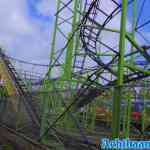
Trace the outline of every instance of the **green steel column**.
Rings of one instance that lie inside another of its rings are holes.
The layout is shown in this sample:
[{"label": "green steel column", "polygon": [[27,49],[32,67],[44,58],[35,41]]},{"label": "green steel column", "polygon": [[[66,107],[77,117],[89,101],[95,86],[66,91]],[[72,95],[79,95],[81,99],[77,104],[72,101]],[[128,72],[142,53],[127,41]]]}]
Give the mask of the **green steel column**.
[{"label": "green steel column", "polygon": [[[52,101],[51,99],[52,95],[50,98],[46,95],[42,95],[42,115],[41,124],[40,135],[44,135],[43,134],[48,127],[49,125],[48,121],[49,117],[49,109],[50,101]],[[52,42],[51,47],[50,61],[50,65],[52,65],[51,64],[54,58],[54,56],[56,41],[57,30],[58,22],[58,15],[56,15],[56,17],[54,25],[54,29]],[[43,84],[43,90],[46,90],[51,89],[52,85],[51,85],[52,83],[46,80],[45,80]],[[60,8],[61,0],[57,0],[57,12]],[[44,138],[43,136],[42,142],[45,143],[47,142],[47,136],[45,136]],[[47,73],[48,76],[51,76],[51,66],[49,68],[49,69]]]},{"label": "green steel column", "polygon": [[[78,0],[74,0],[73,6],[73,10],[72,27],[71,31],[68,35],[68,40],[70,40],[69,45],[68,43],[66,54],[64,68],[64,73],[61,80],[67,81],[67,85],[70,91],[70,93],[72,93],[72,85],[73,85],[72,78],[73,62],[73,56],[75,52],[76,49],[74,48],[79,48],[79,40],[78,42],[79,36],[77,40],[77,38],[78,34],[76,33],[74,37],[73,35],[77,27],[77,24],[80,18],[79,18],[77,9],[79,8],[78,6],[80,5],[80,1]],[[67,113],[64,119],[64,126],[70,128],[68,127],[73,127],[72,122],[72,121],[69,116]],[[63,82],[63,84],[61,86],[62,89],[64,89],[66,82]],[[72,98],[72,94],[70,95],[70,101]],[[71,37],[71,41],[70,39]]]},{"label": "green steel column", "polygon": [[144,89],[143,96],[142,95],[143,99],[144,106],[143,104],[142,118],[142,132],[143,134],[145,129],[146,117],[147,117],[146,114],[146,104],[147,94],[147,90],[146,86],[147,88],[146,79],[144,79]]},{"label": "green steel column", "polygon": [[[135,39],[135,35],[136,21],[136,0],[133,0],[132,5],[132,38]],[[135,51],[134,50],[134,46],[132,44],[131,48],[131,52]],[[133,65],[133,59],[134,59],[132,54],[131,58],[131,62]]]},{"label": "green steel column", "polygon": [[[50,58],[50,64],[49,62],[50,66],[52,64],[54,57],[55,48],[56,44],[57,28],[58,28],[58,14],[56,14],[56,20],[55,18],[54,28],[52,41],[51,45]],[[56,4],[57,2],[57,13],[60,8],[61,0],[57,0]],[[50,67],[47,74],[51,76],[51,66]]]},{"label": "green steel column", "polygon": [[69,33],[68,37],[68,41],[71,37],[72,38],[69,43],[67,49],[65,64],[64,71],[64,78],[68,80],[71,80],[72,64],[74,51],[74,47],[76,42],[74,37],[72,37],[73,34],[76,29],[77,25],[77,17],[78,11],[77,13],[78,2],[79,2],[78,0],[74,0],[74,6],[72,7],[74,7],[73,11],[74,9],[73,13],[74,12],[73,16],[72,25],[72,29],[71,33]]},{"label": "green steel column", "polygon": [[[65,60],[66,58],[65,62],[64,73],[63,78],[66,80],[70,81],[71,79],[72,64],[73,53],[74,47],[74,39],[72,39],[68,45],[67,50],[66,56]],[[68,38],[69,39],[72,37],[72,33],[69,33]]]},{"label": "green steel column", "polygon": [[[127,99],[127,105],[125,109],[124,120],[125,118],[123,125],[124,126],[123,131],[123,137],[125,138],[129,138],[130,129],[131,115],[131,104],[132,106],[131,102],[132,104],[131,100],[131,96],[132,94],[130,90],[129,90],[127,94],[127,97],[124,99]],[[136,19],[136,0],[133,0],[132,5],[132,38],[135,39],[135,35]],[[134,58],[133,54],[132,56],[131,54],[130,65],[133,64]],[[131,45],[131,53],[134,51],[134,47],[135,46]]]},{"label": "green steel column", "polygon": [[[128,138],[129,138],[130,129],[131,115],[131,110],[132,112],[131,108],[132,110],[131,106],[132,108],[131,95],[132,95],[130,91],[129,91],[128,95],[129,95],[127,103],[128,107],[127,105],[127,123],[125,137]],[[136,6],[137,0],[133,0],[132,5],[132,35],[133,39],[135,39],[135,35],[136,21]],[[134,58],[133,54],[131,57],[131,64],[133,64]],[[134,47],[132,45],[131,50],[132,53],[134,51]]]},{"label": "green steel column", "polygon": [[121,18],[120,31],[120,35],[119,52],[119,56],[118,67],[117,84],[114,90],[114,95],[113,106],[113,110],[112,127],[112,138],[117,138],[119,137],[120,129],[120,109],[121,105],[122,91],[123,82],[124,68],[124,61],[125,45],[125,40],[126,28],[126,24],[127,8],[127,0],[122,0],[122,11]]},{"label": "green steel column", "polygon": [[[80,46],[80,31],[77,31],[76,34],[76,40],[75,49],[78,53]],[[79,1],[79,0],[78,1],[78,3],[79,11],[82,12],[82,7],[83,3],[82,5],[82,0]],[[78,22],[80,22],[82,18],[80,13],[79,12],[77,18],[78,16]]]},{"label": "green steel column", "polygon": [[127,104],[127,106],[125,108],[124,116],[123,131],[123,138],[129,138],[130,128],[131,114],[131,105],[132,107],[131,98],[131,90],[130,92],[131,89],[128,90],[130,91],[126,91],[128,92],[125,97]]}]

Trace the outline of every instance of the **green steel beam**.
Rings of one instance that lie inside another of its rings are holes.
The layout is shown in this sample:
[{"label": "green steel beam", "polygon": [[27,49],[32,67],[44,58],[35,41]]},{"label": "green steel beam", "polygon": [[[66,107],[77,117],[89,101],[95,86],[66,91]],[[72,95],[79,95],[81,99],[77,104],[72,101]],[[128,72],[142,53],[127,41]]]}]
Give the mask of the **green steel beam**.
[{"label": "green steel beam", "polygon": [[150,70],[146,70],[134,65],[128,64],[123,65],[131,70],[136,71],[138,71],[144,73],[146,75],[150,75]]},{"label": "green steel beam", "polygon": [[125,41],[126,29],[126,25],[127,9],[127,0],[122,0],[122,11],[121,15],[120,32],[120,37],[119,50],[119,54],[118,69],[117,84],[114,90],[114,96],[113,105],[113,109],[112,126],[112,138],[118,138],[120,133],[120,109],[121,105],[122,91],[123,82],[124,70],[124,62],[125,46]]},{"label": "green steel beam", "polygon": [[145,56],[144,50],[145,52],[145,49],[138,45],[136,41],[133,39],[131,35],[127,34],[126,35],[126,39],[127,37],[128,41],[130,41],[133,46],[138,50],[140,50],[138,51],[142,54],[140,55],[144,55],[143,56],[148,62],[150,62],[150,57],[146,55]]},{"label": "green steel beam", "polygon": [[[135,39],[135,35],[136,21],[136,0],[133,0],[132,5],[132,33],[131,34],[133,39]],[[133,64],[133,60],[134,58],[132,54],[130,62]],[[131,54],[134,50],[134,47],[132,44],[131,49]]]},{"label": "green steel beam", "polygon": [[78,0],[74,0],[74,4],[72,5],[74,5],[73,12],[74,12],[72,20],[72,29],[71,33],[69,33],[68,37],[68,41],[71,37],[72,38],[69,43],[67,49],[65,61],[64,72],[64,77],[62,77],[70,81],[71,79],[71,75],[72,71],[73,67],[72,69],[73,57],[76,44],[77,41],[76,40],[74,36],[73,38],[73,34],[77,27],[77,23],[78,19],[77,21],[78,14],[77,10],[78,8],[79,2]]},{"label": "green steel beam", "polygon": [[125,97],[127,105],[125,108],[124,116],[123,129],[123,138],[129,138],[130,128],[131,114],[131,108],[132,104],[131,99],[131,93],[130,88],[128,92],[127,90],[127,93]]},{"label": "green steel beam", "polygon": [[[42,117],[41,121],[40,136],[42,136],[44,134],[49,125],[48,121],[49,117],[49,105],[51,101],[50,98],[49,99],[47,95],[42,95]],[[54,25],[53,39],[52,40],[51,49],[50,53],[51,51],[50,58],[50,66],[47,73],[47,77],[51,77],[51,65],[54,58],[55,47],[56,43],[57,29],[58,19],[58,15],[56,15],[56,17]],[[44,80],[43,87],[41,87],[45,90],[53,88],[52,87],[51,85],[52,83],[46,80]],[[42,137],[41,142],[46,144],[48,143],[47,139],[47,135],[43,136],[45,137]],[[60,8],[61,0],[57,0],[57,12]]]},{"label": "green steel beam", "polygon": [[[61,85],[61,89],[65,89],[64,88],[66,85],[66,83],[70,91],[69,99],[67,100],[72,101],[73,97],[72,92],[72,87],[74,83],[73,81],[72,74],[74,68],[73,67],[73,61],[74,55],[76,50],[78,50],[80,45],[79,40],[79,35],[77,31],[73,37],[73,35],[77,28],[77,24],[80,20],[80,15],[78,15],[78,7],[80,10],[81,5],[81,1],[77,0],[74,0],[73,7],[73,12],[72,23],[72,27],[71,31],[68,35],[68,39],[69,43],[68,44],[65,58],[64,67],[64,73],[61,79],[59,80],[66,81],[68,82],[64,82]],[[65,128],[70,128],[74,127],[72,120],[71,118],[70,120],[69,114],[66,114],[63,120],[63,124]],[[62,107],[64,107],[63,105]]]},{"label": "green steel beam", "polygon": [[146,79],[144,79],[144,86],[145,84],[144,88],[143,99],[144,106],[143,104],[142,118],[142,123],[141,121],[142,125],[142,132],[144,133],[146,121],[147,116],[145,115],[147,115],[146,112],[146,98],[147,92],[146,83]]},{"label": "green steel beam", "polygon": [[[81,4],[81,1],[79,0],[75,0],[73,1],[72,12],[72,17],[70,18],[72,21],[71,25],[71,29],[70,33],[66,36],[61,31],[59,26],[61,25],[58,22],[60,13],[57,13],[56,17],[54,25],[53,39],[52,40],[51,46],[50,63],[49,69],[46,77],[51,77],[51,68],[52,70],[51,64],[52,66],[54,59],[55,61],[56,44],[57,32],[61,33],[61,35],[67,37],[68,38],[65,40],[69,40],[68,46],[64,49],[66,49],[65,54],[64,53],[65,59],[64,64],[61,65],[61,67],[63,71],[62,77],[58,80],[56,81],[57,85],[57,88],[60,88],[60,90],[64,89],[66,82],[63,81],[70,81],[66,83],[70,86],[73,81],[72,78],[72,66],[73,60],[74,50],[79,48],[79,33],[77,38],[76,36],[76,38],[73,36],[75,29],[76,31],[77,23],[79,20],[80,15],[79,15],[77,10]],[[49,124],[48,122],[49,118],[49,114],[50,110],[54,110],[54,114],[56,110],[58,112],[56,113],[61,113],[61,111],[60,109],[64,107],[61,104],[61,100],[60,102],[57,96],[56,98],[53,96],[43,96],[43,110],[41,128],[41,137],[43,137],[43,142],[47,143],[47,136],[44,137],[42,136],[46,129],[48,128]],[[53,85],[56,84],[46,80],[45,80],[43,84],[43,88],[47,90],[53,90]],[[60,7],[62,0],[57,0],[57,12],[60,8]],[[59,50],[62,51],[62,50],[63,49]],[[70,39],[71,37],[71,41]]]},{"label": "green steel beam", "polygon": [[[65,59],[64,70],[63,79],[69,81],[71,80],[72,64],[73,53],[74,47],[74,39],[75,38],[71,39],[67,47],[66,58]],[[69,33],[68,38],[69,40],[72,36],[72,33]]]},{"label": "green steel beam", "polygon": [[[124,126],[123,131],[123,137],[125,138],[129,138],[130,129],[131,113],[131,93],[132,92],[128,91],[126,99],[127,99],[127,105],[125,109],[124,120],[125,118],[123,125]],[[131,35],[133,39],[135,39],[135,35],[136,19],[136,0],[133,0],[132,5],[132,32],[131,34],[127,33],[126,34],[127,37],[127,34]],[[143,69],[138,67],[139,66],[131,65],[132,63],[133,65],[134,57],[132,54],[130,60],[130,65],[128,64],[125,65],[127,68],[133,71],[138,71],[142,72],[146,74],[149,74],[150,72],[150,71],[146,70]],[[131,45],[131,53],[135,52],[134,51],[134,47],[135,46]]]},{"label": "green steel beam", "polygon": [[[51,66],[52,62],[53,62],[55,49],[56,43],[57,30],[58,26],[58,14],[56,14],[54,26],[53,36],[51,45],[50,58],[50,64],[49,62],[50,66]],[[56,4],[57,2],[57,12],[60,8],[61,0],[57,0]],[[47,73],[47,75],[51,76],[51,69],[52,68],[50,67]]]}]

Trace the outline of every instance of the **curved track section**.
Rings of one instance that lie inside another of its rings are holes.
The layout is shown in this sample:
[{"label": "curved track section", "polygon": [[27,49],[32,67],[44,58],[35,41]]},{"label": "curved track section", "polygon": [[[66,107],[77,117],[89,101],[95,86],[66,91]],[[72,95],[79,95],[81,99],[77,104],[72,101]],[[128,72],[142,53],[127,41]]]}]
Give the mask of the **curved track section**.
[{"label": "curved track section", "polygon": [[[89,3],[85,2],[86,13],[81,22],[80,35],[84,52],[85,57],[87,57],[88,61],[84,60],[84,67],[88,65],[86,64],[90,61],[90,65],[88,66],[88,70],[90,70],[90,74],[87,80],[92,84],[86,85],[88,84],[82,85],[83,91],[88,88],[87,92],[80,96],[84,98],[79,99],[78,107],[85,105],[90,102],[96,97],[101,94],[107,89],[116,85],[117,75],[117,70],[116,70],[119,58],[119,39],[120,31],[119,26],[113,29],[113,22],[115,18],[119,20],[122,5],[119,2],[111,0],[102,1],[96,0]],[[149,76],[149,73],[145,73],[150,71],[148,70],[150,69],[144,70],[143,66],[137,65],[136,64],[130,65],[130,60],[132,56],[135,59],[137,55],[143,58],[145,61],[150,62],[149,58],[150,58],[148,50],[150,49],[149,45],[138,45],[135,40],[131,37],[130,33],[126,32],[126,51],[124,56],[125,62],[124,83],[127,84],[130,82],[138,80]],[[134,52],[130,51],[130,46],[134,46]],[[132,0],[128,2],[128,8],[132,4]],[[87,101],[85,97],[91,97]],[[107,8],[107,5],[112,7]],[[109,37],[114,38],[114,40],[109,38]],[[93,67],[93,72],[92,70]]]}]

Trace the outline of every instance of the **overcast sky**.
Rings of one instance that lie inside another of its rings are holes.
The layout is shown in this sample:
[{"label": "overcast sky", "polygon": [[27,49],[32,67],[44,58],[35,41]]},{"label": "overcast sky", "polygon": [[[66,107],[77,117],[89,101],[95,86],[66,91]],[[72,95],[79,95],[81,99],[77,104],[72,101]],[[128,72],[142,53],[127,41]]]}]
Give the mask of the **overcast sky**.
[{"label": "overcast sky", "polygon": [[7,54],[17,58],[29,61],[37,62],[40,60],[41,63],[48,63],[48,56],[50,52],[50,41],[52,34],[52,28],[55,10],[55,0],[0,0],[0,21],[1,19],[0,28],[0,46],[5,49]]},{"label": "overcast sky", "polygon": [[[56,11],[56,0],[0,0],[0,21],[1,19],[0,28],[0,46],[5,49],[7,54],[17,58],[32,62],[37,62],[37,64],[40,60],[40,63],[48,64],[49,60],[50,48],[54,19],[54,15]],[[150,17],[149,8],[150,4],[149,0],[146,1],[144,9],[146,11],[143,13],[142,20],[139,20],[144,22],[145,19]],[[115,18],[113,22],[113,26],[115,26],[119,23],[119,19]],[[131,9],[128,9],[128,19],[129,21],[130,19],[131,13]],[[142,5],[141,4],[142,0],[137,0],[138,4]],[[105,8],[110,9],[108,8],[112,7],[107,4]],[[145,33],[149,38],[149,32]],[[129,24],[131,23],[128,21],[128,25]],[[139,10],[139,5],[138,7],[138,12]]]}]

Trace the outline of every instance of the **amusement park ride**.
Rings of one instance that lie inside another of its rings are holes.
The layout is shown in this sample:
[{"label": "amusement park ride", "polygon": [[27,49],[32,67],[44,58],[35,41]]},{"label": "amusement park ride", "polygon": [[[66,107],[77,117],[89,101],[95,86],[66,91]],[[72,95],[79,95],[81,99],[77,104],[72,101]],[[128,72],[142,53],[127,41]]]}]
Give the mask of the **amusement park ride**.
[{"label": "amusement park ride", "polygon": [[[145,0],[56,0],[57,8],[54,25],[53,36],[50,53],[50,60],[49,65],[35,64],[16,59],[6,55],[1,49],[0,54],[0,92],[1,96],[0,109],[1,118],[0,121],[0,144],[14,150],[18,149],[25,150],[35,149],[52,150],[82,150],[86,149],[93,150],[100,149],[100,139],[105,137],[114,138],[150,139],[150,77],[150,54],[149,56],[150,43],[147,38],[150,26],[150,21],[146,13],[149,5],[150,8],[150,2]],[[23,71],[23,65],[31,66],[29,68],[33,66],[38,70],[46,70],[46,73],[34,73],[31,71]],[[23,64],[20,68],[18,64]]]}]

